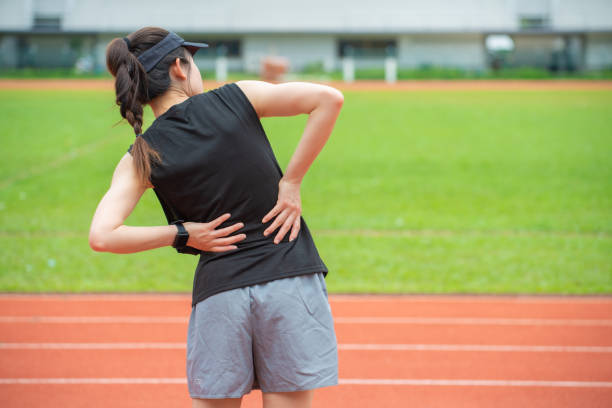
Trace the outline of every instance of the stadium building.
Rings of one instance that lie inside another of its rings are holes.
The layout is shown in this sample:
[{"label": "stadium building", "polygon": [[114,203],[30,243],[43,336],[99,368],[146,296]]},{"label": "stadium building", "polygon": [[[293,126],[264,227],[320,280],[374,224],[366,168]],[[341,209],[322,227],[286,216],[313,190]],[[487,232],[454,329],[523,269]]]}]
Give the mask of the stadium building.
[{"label": "stadium building", "polygon": [[217,55],[226,55],[229,71],[259,72],[262,57],[273,55],[287,57],[292,72],[318,67],[327,72],[340,69],[342,57],[353,55],[356,68],[381,67],[386,56],[395,56],[398,68],[441,67],[480,70],[502,66],[514,67],[527,66],[568,71],[612,68],[612,0],[380,0],[376,2],[360,0],[311,0],[304,2],[269,0],[258,1],[228,0],[222,2],[183,0],[177,3],[164,0],[0,0],[0,68],[51,67],[75,67],[98,72],[105,70],[105,47],[112,38],[121,37],[143,26],[159,26],[176,32],[187,40],[207,42],[211,46],[196,53],[198,67],[206,71],[214,70]]}]

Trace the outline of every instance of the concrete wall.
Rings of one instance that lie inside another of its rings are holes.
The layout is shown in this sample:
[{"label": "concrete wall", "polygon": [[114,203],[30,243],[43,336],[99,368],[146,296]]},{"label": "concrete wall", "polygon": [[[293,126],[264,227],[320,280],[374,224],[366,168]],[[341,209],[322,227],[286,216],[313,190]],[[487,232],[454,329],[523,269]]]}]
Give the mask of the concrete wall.
[{"label": "concrete wall", "polygon": [[513,31],[519,29],[518,16],[540,14],[548,16],[554,29],[565,30],[611,30],[612,1],[605,0],[379,0],[373,3],[369,0],[310,0],[306,2],[279,0],[227,0],[223,1],[181,0],[180,5],[163,0],[0,0],[0,30],[30,30],[33,15],[61,15],[63,31],[129,32],[138,27],[154,25],[184,32],[219,33],[312,32],[340,33],[345,32],[385,32],[394,31],[399,33],[456,31],[473,32],[497,30]]},{"label": "concrete wall", "polygon": [[337,63],[335,53],[335,37],[330,35],[312,35],[308,36],[288,35],[279,36],[277,35],[252,35],[245,37],[243,44],[243,61],[245,69],[250,72],[259,72],[262,58],[269,55],[287,57],[290,61],[289,71],[292,72],[301,70],[310,63],[321,61],[325,66],[332,67]]},{"label": "concrete wall", "polygon": [[486,54],[484,44],[484,36],[479,34],[437,35],[431,34],[429,35],[403,35],[399,37],[398,46],[398,65],[402,67],[411,68],[417,68],[423,65],[428,65],[450,67],[469,69],[484,69],[486,66]]},{"label": "concrete wall", "polygon": [[[409,31],[474,31],[493,28],[513,28],[515,23],[513,18],[508,15],[512,1],[504,0],[461,0],[452,2],[444,0],[380,0],[375,3],[364,0],[310,0],[306,2],[288,2],[284,0],[263,0],[256,2],[244,0],[228,0],[221,2],[194,0],[181,0],[181,8],[166,0],[127,1],[121,0],[58,0],[64,2],[63,29],[69,31],[131,31],[136,27],[151,25],[187,32],[203,32],[208,33],[231,32],[275,33],[282,32],[325,32],[332,33],[362,31],[368,32]],[[13,9],[28,7],[15,5]]]},{"label": "concrete wall", "polygon": [[32,1],[30,0],[17,1],[5,0],[0,0],[0,32],[4,31],[17,30],[24,31],[30,29],[32,20]]},{"label": "concrete wall", "polygon": [[580,1],[574,0],[548,0],[551,4],[551,18],[554,28],[560,30],[573,30],[580,31],[585,30],[589,31],[612,30],[612,1],[608,0],[584,0]]}]

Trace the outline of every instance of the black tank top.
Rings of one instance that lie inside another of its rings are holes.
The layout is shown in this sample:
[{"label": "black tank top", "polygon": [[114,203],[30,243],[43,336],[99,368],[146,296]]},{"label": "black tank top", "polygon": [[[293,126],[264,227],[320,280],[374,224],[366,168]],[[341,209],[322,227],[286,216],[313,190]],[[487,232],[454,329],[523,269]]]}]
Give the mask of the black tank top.
[{"label": "black tank top", "polygon": [[278,196],[278,184],[283,174],[257,114],[247,97],[236,83],[228,83],[220,87],[194,96],[174,105],[156,119],[141,136],[161,155],[162,163],[152,163],[151,181],[159,198],[166,202],[184,221],[209,222],[225,213],[231,213],[231,217],[217,228],[223,228],[242,221],[246,226],[233,234],[246,233],[246,239],[235,244],[237,249],[224,252],[201,252],[194,276],[192,295],[192,306],[210,296],[223,291],[301,274],[321,272],[326,276],[328,271],[317,250],[310,232],[303,218],[298,237],[289,243],[290,230],[279,244],[272,242],[279,229],[264,237],[263,232],[275,219],[262,224],[261,219],[275,206]]}]

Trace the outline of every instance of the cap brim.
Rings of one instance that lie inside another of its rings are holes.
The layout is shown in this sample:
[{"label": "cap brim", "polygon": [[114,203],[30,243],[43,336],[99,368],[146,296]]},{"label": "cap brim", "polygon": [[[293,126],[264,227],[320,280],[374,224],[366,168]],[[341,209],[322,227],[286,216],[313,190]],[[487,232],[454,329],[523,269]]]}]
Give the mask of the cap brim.
[{"label": "cap brim", "polygon": [[205,43],[187,42],[185,42],[181,45],[183,46],[189,50],[192,55],[194,54],[201,48],[209,47],[209,45]]}]

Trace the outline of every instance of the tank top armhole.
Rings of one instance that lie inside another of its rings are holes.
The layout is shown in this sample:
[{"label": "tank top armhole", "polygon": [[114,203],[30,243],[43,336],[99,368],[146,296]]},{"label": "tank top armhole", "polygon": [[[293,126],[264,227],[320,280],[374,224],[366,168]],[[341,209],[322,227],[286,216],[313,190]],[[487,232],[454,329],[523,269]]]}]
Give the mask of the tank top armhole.
[{"label": "tank top armhole", "polygon": [[248,98],[242,90],[237,84],[232,82],[225,85],[235,93],[242,102],[243,110],[248,117],[250,121],[256,125],[261,131],[265,133],[263,126],[259,117],[254,107]]}]

